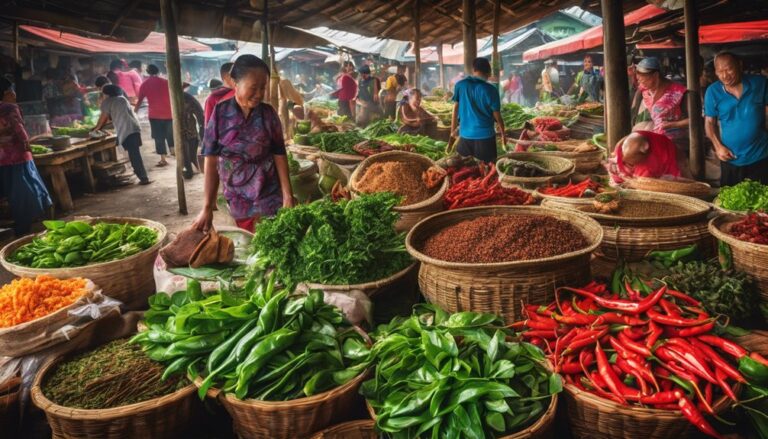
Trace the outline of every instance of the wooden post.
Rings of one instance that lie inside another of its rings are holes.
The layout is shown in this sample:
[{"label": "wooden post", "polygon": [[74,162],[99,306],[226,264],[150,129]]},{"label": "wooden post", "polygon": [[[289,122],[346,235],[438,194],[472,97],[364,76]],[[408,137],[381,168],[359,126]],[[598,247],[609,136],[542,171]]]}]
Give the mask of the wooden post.
[{"label": "wooden post", "polygon": [[464,62],[465,72],[468,76],[471,74],[473,69],[472,65],[477,53],[476,30],[476,7],[475,0],[463,0],[462,3],[463,21],[462,25],[463,33]]},{"label": "wooden post", "polygon": [[268,0],[263,0],[263,13],[261,18],[262,34],[262,54],[261,58],[265,63],[269,63],[269,43],[268,20]]},{"label": "wooden post", "polygon": [[437,47],[438,63],[439,75],[440,87],[445,90],[446,88],[445,74],[443,54],[443,42],[439,40]]},{"label": "wooden post", "polygon": [[684,8],[685,30],[686,72],[688,94],[687,92],[689,123],[689,164],[693,179],[702,180],[705,176],[704,160],[705,156],[703,137],[703,123],[701,103],[701,90],[699,82],[702,67],[699,60],[699,42],[698,38],[699,22],[695,0],[685,0]]},{"label": "wooden post", "polygon": [[492,76],[496,78],[497,84],[501,84],[500,72],[501,68],[501,60],[498,51],[498,42],[500,21],[501,9],[501,0],[495,0],[494,5],[493,27],[492,46]]},{"label": "wooden post", "polygon": [[20,57],[20,46],[19,29],[19,25],[17,21],[14,21],[13,28],[13,51],[14,59],[17,65],[20,65],[21,60]]},{"label": "wooden post", "polygon": [[[414,36],[414,50],[415,56],[414,79],[414,87],[418,89],[421,85],[421,61],[420,54],[421,44],[420,7],[420,0],[415,0],[413,8]],[[429,89],[425,92],[429,93]]]},{"label": "wooden post", "polygon": [[181,75],[181,66],[173,0],[160,0],[161,18],[165,34],[166,46],[166,62],[173,120],[173,129],[174,147],[176,158],[177,189],[179,208],[179,212],[184,215],[188,214],[184,185],[183,175],[184,154],[182,129],[183,111],[183,93]]},{"label": "wooden post", "polygon": [[603,29],[605,69],[605,99],[607,139],[609,148],[612,149],[621,138],[628,134],[631,130],[629,91],[628,78],[626,60],[625,33],[623,18],[622,0],[601,0],[603,16]]}]

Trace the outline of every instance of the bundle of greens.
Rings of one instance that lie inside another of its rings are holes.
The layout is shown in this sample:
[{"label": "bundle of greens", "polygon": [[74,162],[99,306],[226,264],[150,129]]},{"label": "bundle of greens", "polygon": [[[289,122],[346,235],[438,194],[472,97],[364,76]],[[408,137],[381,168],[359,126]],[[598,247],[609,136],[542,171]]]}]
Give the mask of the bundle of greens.
[{"label": "bundle of greens", "polygon": [[310,146],[316,146],[322,151],[332,153],[353,154],[357,154],[351,147],[367,139],[357,130],[352,130],[343,132],[331,132],[311,134],[307,136]]},{"label": "bundle of greens", "polygon": [[399,198],[389,193],[378,193],[362,196],[354,200],[335,203],[328,200],[322,200],[288,209],[281,209],[275,217],[264,220],[257,226],[252,244],[257,257],[256,266],[274,268],[279,279],[289,285],[304,282],[343,285],[362,283],[385,278],[407,267],[412,262],[405,249],[403,236],[393,229],[399,215],[391,209],[398,204]]},{"label": "bundle of greens", "polygon": [[287,154],[287,158],[289,169],[289,171],[291,175],[297,174],[300,170],[301,167],[299,162],[293,157],[293,154],[289,153]]},{"label": "bundle of greens", "polygon": [[362,334],[346,322],[338,309],[324,303],[322,291],[312,291],[305,296],[291,296],[288,289],[277,290],[273,276],[263,283],[261,278],[252,277],[241,290],[223,290],[205,297],[198,282],[190,281],[186,290],[169,296],[162,292],[149,298],[150,308],[145,315],[146,330],[133,338],[132,342],[141,344],[148,357],[167,365],[163,377],[185,372],[193,377],[204,377],[199,390],[200,399],[204,398],[208,389],[215,386],[242,399],[247,398],[275,401],[289,400],[314,395],[344,384],[358,376],[366,369],[369,350]]},{"label": "bundle of greens", "polygon": [[527,111],[525,107],[515,103],[502,104],[501,111],[502,119],[503,119],[506,130],[514,130],[521,129],[526,125],[524,124],[535,116],[535,115]]},{"label": "bundle of greens", "polygon": [[53,151],[51,149],[45,146],[36,144],[30,144],[30,149],[33,155],[38,155],[50,153]]},{"label": "bundle of greens", "polygon": [[408,439],[428,437],[473,438],[493,438],[511,434],[533,424],[546,410],[554,394],[563,390],[560,378],[545,367],[545,357],[540,349],[531,344],[508,341],[509,331],[498,316],[469,312],[450,314],[430,305],[420,305],[409,319],[396,318],[390,324],[380,326],[374,335],[376,341],[371,350],[370,360],[377,365],[374,379],[364,382],[361,392],[375,411],[377,427],[395,439]]},{"label": "bundle of greens", "polygon": [[717,200],[720,206],[725,209],[737,211],[754,211],[759,210],[764,211],[768,211],[768,185],[764,185],[756,181],[747,179],[734,186],[721,188]]},{"label": "bundle of greens", "polygon": [[52,132],[54,136],[67,136],[79,138],[88,138],[90,133],[94,129],[94,125],[86,125],[76,122],[72,126],[68,127],[53,127]]},{"label": "bundle of greens", "polygon": [[383,136],[396,133],[399,127],[398,124],[387,118],[383,118],[370,123],[366,128],[362,130],[362,135],[369,139],[374,139]]},{"label": "bundle of greens", "polygon": [[411,146],[415,152],[436,161],[446,157],[446,152],[447,142],[436,140],[429,137],[420,135],[398,134],[392,134],[379,137],[378,139],[396,147],[402,147]]},{"label": "bundle of greens", "polygon": [[10,262],[34,268],[50,268],[73,267],[122,259],[150,248],[157,242],[157,231],[149,227],[126,224],[97,223],[93,225],[80,221],[65,222],[61,221],[43,221],[47,232],[16,250],[9,258]]}]

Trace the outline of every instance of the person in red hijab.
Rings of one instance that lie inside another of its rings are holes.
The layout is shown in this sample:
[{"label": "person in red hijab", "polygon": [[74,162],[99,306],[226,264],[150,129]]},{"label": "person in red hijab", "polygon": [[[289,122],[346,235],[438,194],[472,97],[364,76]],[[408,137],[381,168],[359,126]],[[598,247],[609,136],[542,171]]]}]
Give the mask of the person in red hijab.
[{"label": "person in red hijab", "polygon": [[615,149],[614,166],[609,166],[609,171],[613,183],[618,184],[629,178],[642,177],[680,179],[681,173],[677,162],[675,144],[665,135],[647,131],[636,131],[621,139],[617,144]]}]

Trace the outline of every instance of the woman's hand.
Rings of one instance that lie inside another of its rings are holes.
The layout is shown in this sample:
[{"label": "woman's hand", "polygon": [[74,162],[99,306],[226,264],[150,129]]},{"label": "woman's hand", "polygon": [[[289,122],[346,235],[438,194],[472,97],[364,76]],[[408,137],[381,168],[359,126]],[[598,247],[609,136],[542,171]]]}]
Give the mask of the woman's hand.
[{"label": "woman's hand", "polygon": [[207,208],[203,208],[200,213],[196,219],[193,223],[193,227],[198,230],[206,233],[212,228],[213,214],[212,210]]},{"label": "woman's hand", "polygon": [[291,194],[287,196],[284,193],[283,198],[283,208],[291,208],[295,206],[296,205],[296,201],[295,197]]}]

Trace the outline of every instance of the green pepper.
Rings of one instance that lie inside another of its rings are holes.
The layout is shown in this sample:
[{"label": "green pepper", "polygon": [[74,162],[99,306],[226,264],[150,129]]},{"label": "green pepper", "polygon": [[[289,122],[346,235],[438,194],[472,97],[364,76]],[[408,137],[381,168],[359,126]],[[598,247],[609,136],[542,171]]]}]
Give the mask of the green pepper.
[{"label": "green pepper", "polygon": [[208,358],[206,368],[209,372],[217,369],[227,360],[237,358],[233,354],[236,352],[235,347],[243,338],[247,334],[256,326],[257,322],[256,320],[251,320],[244,324],[236,331],[223,343],[211,352]]},{"label": "green pepper", "polygon": [[762,385],[768,385],[768,367],[746,355],[739,359],[739,371],[752,383]]},{"label": "green pepper", "polygon": [[188,338],[174,342],[165,350],[164,359],[167,360],[181,356],[185,356],[209,352],[222,342],[226,340],[227,333],[221,332],[215,334],[192,336]]},{"label": "green pepper", "polygon": [[201,283],[197,280],[193,279],[187,279],[187,295],[191,301],[195,301],[204,299],[204,295],[203,295]]},{"label": "green pepper", "polygon": [[243,363],[238,366],[237,371],[237,383],[235,391],[236,398],[243,399],[247,394],[250,381],[269,360],[273,356],[288,348],[294,341],[298,335],[298,331],[287,328],[281,328],[271,334],[256,344],[248,355]]}]

